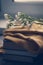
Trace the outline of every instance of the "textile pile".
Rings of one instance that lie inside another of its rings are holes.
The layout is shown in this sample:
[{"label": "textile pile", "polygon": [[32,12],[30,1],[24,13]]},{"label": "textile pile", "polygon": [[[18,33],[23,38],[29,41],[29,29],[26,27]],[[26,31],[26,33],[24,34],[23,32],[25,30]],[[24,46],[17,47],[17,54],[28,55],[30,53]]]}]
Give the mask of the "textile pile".
[{"label": "textile pile", "polygon": [[43,25],[35,23],[34,22],[30,28],[26,27],[28,26],[20,27],[19,29],[19,26],[14,28],[9,28],[5,30],[3,36],[4,34],[4,44],[3,48],[8,49],[12,50],[10,49],[15,50],[19,50],[33,53],[34,54],[42,53],[43,47]]}]

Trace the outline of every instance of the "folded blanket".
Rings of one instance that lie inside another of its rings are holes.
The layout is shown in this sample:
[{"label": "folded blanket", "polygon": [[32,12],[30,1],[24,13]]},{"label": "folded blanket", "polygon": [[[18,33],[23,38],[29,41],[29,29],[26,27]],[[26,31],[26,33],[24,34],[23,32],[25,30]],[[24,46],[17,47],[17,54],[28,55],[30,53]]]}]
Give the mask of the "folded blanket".
[{"label": "folded blanket", "polygon": [[4,33],[4,47],[3,48],[15,50],[27,51],[28,53],[29,51],[34,54],[40,53],[43,49],[43,25],[40,25],[35,23],[35,24],[32,25],[31,28],[27,28],[26,26],[21,28],[10,28],[5,30]]}]

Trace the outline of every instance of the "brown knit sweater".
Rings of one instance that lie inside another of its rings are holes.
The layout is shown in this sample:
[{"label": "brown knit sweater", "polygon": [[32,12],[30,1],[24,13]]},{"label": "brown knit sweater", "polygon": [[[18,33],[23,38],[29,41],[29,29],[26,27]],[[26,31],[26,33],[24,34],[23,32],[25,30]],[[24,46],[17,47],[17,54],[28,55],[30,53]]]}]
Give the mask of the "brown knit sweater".
[{"label": "brown knit sweater", "polygon": [[22,28],[23,27],[19,28],[20,27],[14,28],[10,28],[5,30],[4,33],[4,48],[9,49],[17,50],[28,51],[26,52],[30,51],[32,53],[36,54],[41,52],[42,49],[43,51],[43,25],[37,24],[34,23],[31,27],[31,28],[24,27]]}]

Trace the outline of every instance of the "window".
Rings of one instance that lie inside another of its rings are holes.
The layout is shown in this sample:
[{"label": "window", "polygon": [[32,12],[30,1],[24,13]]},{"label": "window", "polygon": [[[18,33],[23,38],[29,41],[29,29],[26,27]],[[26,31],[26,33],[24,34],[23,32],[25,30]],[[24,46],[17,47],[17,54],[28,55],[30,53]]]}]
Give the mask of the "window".
[{"label": "window", "polygon": [[16,2],[33,2],[31,1],[36,2],[39,1],[37,2],[42,2],[43,0],[13,0]]}]

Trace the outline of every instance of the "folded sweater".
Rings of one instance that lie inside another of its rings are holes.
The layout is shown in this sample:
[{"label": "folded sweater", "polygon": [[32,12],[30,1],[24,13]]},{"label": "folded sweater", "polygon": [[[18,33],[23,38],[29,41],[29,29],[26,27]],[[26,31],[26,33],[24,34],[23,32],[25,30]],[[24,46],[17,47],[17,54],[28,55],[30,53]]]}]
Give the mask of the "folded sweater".
[{"label": "folded sweater", "polygon": [[36,54],[42,52],[43,48],[43,25],[35,24],[34,24],[30,27],[32,28],[28,28],[25,26],[26,27],[16,28],[10,28],[5,30],[4,33],[4,47],[3,48],[15,50],[27,51],[28,53],[30,50],[31,53]]}]

